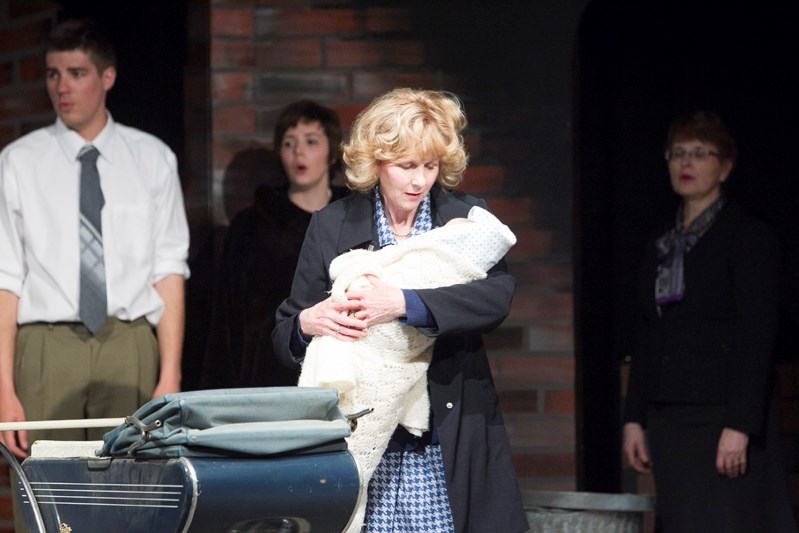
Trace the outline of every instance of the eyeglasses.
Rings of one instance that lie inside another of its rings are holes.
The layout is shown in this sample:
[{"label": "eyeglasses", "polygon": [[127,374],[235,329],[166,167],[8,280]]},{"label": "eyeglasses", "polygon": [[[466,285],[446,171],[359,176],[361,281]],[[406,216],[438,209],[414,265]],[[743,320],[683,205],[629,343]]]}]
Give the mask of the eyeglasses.
[{"label": "eyeglasses", "polygon": [[719,157],[719,153],[708,149],[704,147],[697,147],[691,151],[687,151],[681,148],[677,148],[672,150],[665,150],[665,159],[668,161],[676,160],[681,161],[686,157],[695,161],[702,161],[711,156]]}]

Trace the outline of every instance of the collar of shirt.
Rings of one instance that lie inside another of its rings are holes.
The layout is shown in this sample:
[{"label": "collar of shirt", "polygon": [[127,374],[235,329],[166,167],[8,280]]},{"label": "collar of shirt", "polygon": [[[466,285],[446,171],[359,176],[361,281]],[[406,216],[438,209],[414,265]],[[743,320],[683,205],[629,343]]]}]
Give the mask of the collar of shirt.
[{"label": "collar of shirt", "polygon": [[106,110],[108,120],[106,124],[99,134],[92,141],[88,141],[81,136],[75,131],[67,127],[60,118],[57,118],[55,124],[55,134],[59,144],[65,155],[70,160],[76,160],[81,150],[85,145],[90,144],[97,148],[101,157],[109,161],[113,161],[113,146],[115,123],[110,112]]}]

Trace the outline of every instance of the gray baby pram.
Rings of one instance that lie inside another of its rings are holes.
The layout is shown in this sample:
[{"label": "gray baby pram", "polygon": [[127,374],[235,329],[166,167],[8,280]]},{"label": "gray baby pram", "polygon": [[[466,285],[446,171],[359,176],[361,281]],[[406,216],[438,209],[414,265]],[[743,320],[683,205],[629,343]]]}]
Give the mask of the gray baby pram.
[{"label": "gray baby pram", "polygon": [[[3,445],[0,449],[16,473],[18,507],[30,532],[105,531],[148,532],[234,532],[238,533],[341,532],[352,518],[360,488],[358,468],[343,439],[351,434],[350,421],[339,412],[337,391],[324,388],[273,387],[198,391],[167,395],[148,402],[105,435],[104,440],[91,443],[39,443],[45,452],[33,454],[20,465]],[[58,455],[47,451],[55,448],[62,448]]]}]

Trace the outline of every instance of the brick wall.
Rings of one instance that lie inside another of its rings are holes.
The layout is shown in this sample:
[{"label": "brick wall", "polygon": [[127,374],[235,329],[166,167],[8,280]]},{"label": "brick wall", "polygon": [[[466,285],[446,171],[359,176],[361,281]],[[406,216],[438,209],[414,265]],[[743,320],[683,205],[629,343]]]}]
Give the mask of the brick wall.
[{"label": "brick wall", "polygon": [[[211,204],[214,223],[225,224],[239,204],[227,189],[228,168],[238,153],[269,147],[275,116],[286,103],[301,97],[313,98],[338,110],[346,129],[356,114],[376,96],[398,85],[450,90],[464,98],[470,122],[467,138],[473,160],[462,188],[486,197],[492,209],[516,231],[519,241],[510,254],[510,267],[520,282],[511,314],[503,326],[488,338],[490,358],[505,414],[518,471],[526,484],[542,488],[575,488],[574,374],[571,273],[568,243],[556,240],[571,230],[546,226],[537,221],[541,206],[524,181],[528,178],[503,160],[501,145],[512,127],[517,127],[516,140],[525,138],[517,132],[530,125],[515,116],[529,117],[529,110],[509,109],[464,80],[464,72],[448,71],[444,63],[433,61],[430,39],[421,40],[414,22],[418,14],[410,7],[359,7],[363,3],[339,1],[318,9],[312,1],[270,2],[215,1],[211,5],[210,25],[211,143]],[[250,192],[255,186],[232,178],[233,188]],[[570,176],[564,175],[556,180],[568,188]],[[506,153],[509,163],[520,156],[516,153]],[[499,121],[505,125],[501,132],[496,125]]]},{"label": "brick wall", "polygon": [[[268,178],[251,165],[236,173],[235,162],[248,155],[257,163],[262,152],[269,149],[275,116],[286,103],[305,96],[337,109],[345,128],[370,100],[395,86],[410,86],[454,91],[464,98],[471,123],[466,135],[472,159],[463,188],[485,197],[494,211],[515,230],[519,241],[509,255],[509,264],[519,283],[511,314],[499,330],[487,337],[491,363],[504,410],[518,472],[525,486],[553,489],[575,489],[575,413],[571,272],[567,227],[553,227],[539,221],[547,208],[540,199],[552,197],[551,189],[536,197],[519,168],[529,163],[519,153],[539,149],[522,119],[541,110],[511,108],[470,86],[463,72],[448,70],[443,62],[435,61],[430,41],[416,36],[414,9],[389,5],[366,7],[360,2],[332,1],[319,8],[309,1],[218,0],[194,3],[190,10],[190,53],[185,75],[186,139],[187,169],[184,175],[187,204],[193,225],[224,225],[246,201],[259,180]],[[40,43],[55,17],[52,3],[19,1],[0,2],[0,145],[53,119],[42,85]],[[8,526],[8,490],[0,487],[0,533]],[[568,189],[571,177],[565,172],[553,181]],[[570,205],[554,206],[567,212]]]},{"label": "brick wall", "polygon": [[4,146],[17,137],[52,121],[52,108],[43,89],[42,43],[54,20],[55,12],[52,3],[44,1],[28,2],[17,0],[0,2],[0,23],[2,30],[0,37],[0,146]]}]

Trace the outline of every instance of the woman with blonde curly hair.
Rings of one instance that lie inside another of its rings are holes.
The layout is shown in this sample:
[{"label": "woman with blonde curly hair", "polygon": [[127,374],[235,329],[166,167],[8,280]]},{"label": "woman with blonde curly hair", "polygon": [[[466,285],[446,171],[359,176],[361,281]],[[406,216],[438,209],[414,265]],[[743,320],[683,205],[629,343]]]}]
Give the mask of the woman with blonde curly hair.
[{"label": "woman with blonde curly hair", "polygon": [[404,242],[457,218],[466,218],[472,206],[486,207],[484,200],[452,190],[460,183],[468,160],[461,135],[467,121],[457,97],[444,92],[397,88],[373,101],[357,118],[343,150],[348,186],[359,192],[332,203],[313,216],[303,244],[290,296],[279,307],[272,341],[278,357],[288,366],[300,366],[312,337],[326,335],[351,343],[367,336],[369,327],[396,320],[435,340],[427,374],[430,403],[430,429],[418,437],[399,424],[370,480],[363,532],[447,532],[488,531],[519,532],[528,529],[510,453],[510,448],[481,336],[495,328],[507,317],[516,283],[501,259],[483,279],[436,288],[416,290],[392,286],[375,276],[368,276],[372,289],[347,291],[345,300],[331,298],[330,264],[337,256],[354,249],[378,249]]}]

